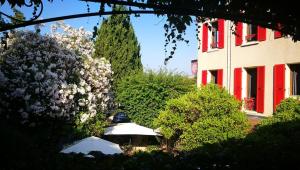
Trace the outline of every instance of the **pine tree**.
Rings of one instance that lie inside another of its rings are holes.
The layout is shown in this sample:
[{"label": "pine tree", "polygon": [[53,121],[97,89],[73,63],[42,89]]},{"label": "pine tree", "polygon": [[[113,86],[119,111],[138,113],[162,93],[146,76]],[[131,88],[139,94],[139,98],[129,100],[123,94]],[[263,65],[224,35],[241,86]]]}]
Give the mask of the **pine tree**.
[{"label": "pine tree", "polygon": [[[101,26],[98,31],[97,36],[95,43],[95,50],[94,57],[103,57],[109,60],[112,66],[112,71],[114,72],[113,77],[114,80],[113,85],[114,90],[119,80],[128,75],[132,73],[142,71],[143,67],[141,62],[140,47],[132,25],[130,21],[130,15],[111,15],[108,19],[104,19]],[[121,6],[117,6],[114,10],[123,10],[126,8]]]}]

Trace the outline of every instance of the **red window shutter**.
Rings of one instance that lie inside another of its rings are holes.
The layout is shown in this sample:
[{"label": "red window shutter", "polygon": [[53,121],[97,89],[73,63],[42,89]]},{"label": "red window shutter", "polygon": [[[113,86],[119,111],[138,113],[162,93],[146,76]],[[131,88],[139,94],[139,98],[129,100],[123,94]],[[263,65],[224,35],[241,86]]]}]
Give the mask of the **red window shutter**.
[{"label": "red window shutter", "polygon": [[[277,38],[281,38],[282,36],[282,35],[281,31],[276,31],[275,30],[274,35],[275,40]],[[279,22],[277,25],[278,30],[281,30],[282,28],[282,26]]]},{"label": "red window shutter", "polygon": [[285,65],[283,64],[279,64],[274,66],[274,82],[273,93],[274,97],[273,102],[273,107],[274,111],[276,110],[276,106],[284,99],[285,95]]},{"label": "red window shutter", "polygon": [[256,105],[256,110],[257,112],[262,113],[264,112],[264,98],[265,76],[265,66],[259,66],[261,67],[257,67],[257,88]]},{"label": "red window shutter", "polygon": [[202,73],[202,84],[205,85],[207,84],[207,70],[203,70]]},{"label": "red window shutter", "polygon": [[221,88],[223,85],[223,69],[219,69],[217,72],[217,83]]},{"label": "red window shutter", "polygon": [[224,23],[225,23],[224,19],[218,19],[218,29],[219,33],[218,38],[219,42],[218,43],[218,48],[222,49],[223,47],[224,49]]},{"label": "red window shutter", "polygon": [[265,41],[266,39],[266,28],[259,26],[257,26],[257,37],[258,41]]},{"label": "red window shutter", "polygon": [[236,26],[235,32],[236,30],[235,34],[236,32],[235,38],[235,42],[236,46],[240,46],[242,44],[243,40],[242,36],[243,38],[243,23],[239,22],[238,22]]},{"label": "red window shutter", "polygon": [[237,99],[241,101],[242,95],[241,96],[242,92],[242,68],[235,68],[234,71],[234,95],[236,98]]},{"label": "red window shutter", "polygon": [[275,31],[274,33],[274,37],[275,39],[280,38],[282,37],[282,33],[279,31]]},{"label": "red window shutter", "polygon": [[205,24],[203,24],[202,39],[202,52],[206,52],[208,48],[208,26],[206,22]]}]

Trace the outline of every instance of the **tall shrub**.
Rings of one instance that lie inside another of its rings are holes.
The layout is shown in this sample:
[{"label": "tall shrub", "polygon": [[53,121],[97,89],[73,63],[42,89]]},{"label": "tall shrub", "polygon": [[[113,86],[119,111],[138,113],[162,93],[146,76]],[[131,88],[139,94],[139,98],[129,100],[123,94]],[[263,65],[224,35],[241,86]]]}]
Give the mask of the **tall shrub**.
[{"label": "tall shrub", "polygon": [[[0,111],[1,115],[11,118],[13,117],[19,119],[24,123],[46,118],[65,119],[69,120],[80,112],[85,112],[81,116],[82,123],[90,117],[94,117],[97,113],[106,111],[109,107],[111,102],[110,87],[111,74],[110,65],[105,58],[93,59],[91,56],[93,52],[93,43],[90,38],[92,34],[81,29],[75,29],[61,23],[53,27],[53,34],[45,36],[29,31],[16,31],[10,34],[7,40],[7,50],[1,51],[0,56],[3,60],[0,66]],[[63,30],[56,33],[57,27]]]},{"label": "tall shrub", "polygon": [[224,89],[210,83],[209,85],[203,86],[199,89],[182,96],[176,99],[172,99],[168,101],[165,110],[161,111],[158,118],[155,121],[156,127],[160,127],[161,131],[167,139],[169,139],[173,141],[180,150],[191,150],[202,146],[205,144],[222,142],[222,141],[233,138],[242,138],[246,133],[248,125],[245,113],[240,111],[241,103],[239,102]]},{"label": "tall shrub", "polygon": [[[103,57],[107,59],[111,63],[112,67],[112,71],[114,72],[113,77],[113,82],[114,86],[118,83],[120,79],[128,75],[133,72],[142,71],[143,67],[141,62],[140,47],[132,25],[130,21],[130,16],[126,14],[120,15],[111,15],[108,19],[104,19],[101,26],[98,31],[97,36],[95,43],[95,50],[94,57]],[[113,9],[116,10],[126,10],[125,7],[118,6]]]},{"label": "tall shrub", "polygon": [[153,127],[153,119],[157,117],[160,109],[164,108],[167,100],[178,97],[192,90],[194,86],[193,84],[194,82],[193,80],[181,75],[169,72],[162,70],[158,72],[150,71],[143,73],[134,74],[126,77],[120,81],[117,87],[117,94],[116,98],[119,103],[124,106],[124,110],[134,122],[150,127]]}]

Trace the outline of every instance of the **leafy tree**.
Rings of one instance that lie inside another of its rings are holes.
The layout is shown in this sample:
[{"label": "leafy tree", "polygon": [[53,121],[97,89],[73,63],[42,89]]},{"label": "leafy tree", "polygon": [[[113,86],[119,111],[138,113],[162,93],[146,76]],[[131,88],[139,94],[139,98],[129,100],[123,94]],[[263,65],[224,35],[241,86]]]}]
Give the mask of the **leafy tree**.
[{"label": "leafy tree", "polygon": [[[168,18],[167,21],[167,27],[170,32],[169,36],[176,37],[174,34],[176,29],[180,35],[191,22],[191,16],[207,18],[223,18],[228,20],[245,22],[270,28],[281,30],[285,33],[291,34],[295,39],[299,40],[300,35],[298,30],[299,24],[299,19],[298,21],[299,14],[298,5],[293,5],[295,1],[285,1],[285,3],[273,3],[272,1],[250,0],[212,0],[208,1],[190,0],[134,0],[136,1],[128,0],[121,1],[109,0],[86,0],[86,2],[95,2],[99,3],[99,11],[91,13],[88,6],[88,13],[84,13],[71,16],[65,16],[48,19],[46,19],[42,22],[48,22],[66,19],[111,14],[115,12],[106,13],[108,8],[104,8],[107,6],[111,7],[113,5],[126,5],[130,10],[123,13],[135,14],[152,13],[158,15],[166,14]],[[29,6],[33,8],[33,13],[32,13],[34,20],[29,20],[25,25],[31,25],[41,23],[41,22],[35,22],[43,11],[43,1],[37,0],[30,1],[30,6],[25,0],[0,0],[0,5],[2,5],[6,2],[13,8],[17,5],[21,7],[24,6]],[[16,28],[17,27],[5,27],[7,28],[4,30]],[[39,6],[41,11],[37,10]],[[180,37],[176,39],[180,41]],[[47,0],[51,2],[54,0]]]},{"label": "leafy tree", "polygon": [[[87,2],[95,2],[99,3],[99,11],[95,12],[90,12],[89,4],[87,7],[87,13],[83,13],[75,15],[62,16],[40,20],[37,20],[43,11],[43,1],[37,0],[30,1],[30,5],[26,4],[26,1],[4,0],[0,0],[0,5],[3,5],[7,1],[11,8],[17,5],[21,7],[24,6],[29,6],[33,7],[32,19],[21,24],[13,25],[2,25],[0,22],[0,31],[4,31],[25,26],[60,20],[92,16],[119,14],[135,14],[137,17],[140,14],[155,14],[158,16],[163,15],[167,16],[166,22],[164,26],[165,32],[165,48],[169,45],[171,50],[169,54],[165,59],[165,63],[172,58],[177,48],[177,42],[182,41],[189,42],[184,37],[186,28],[193,23],[197,24],[211,18],[221,18],[237,22],[243,22],[277,30],[282,32],[284,34],[289,34],[295,40],[300,40],[299,21],[298,17],[300,16],[298,8],[293,1],[287,1],[284,3],[273,3],[272,1],[250,0],[212,0],[208,1],[190,0],[134,0],[136,1],[128,0],[119,1],[111,0],[84,0]],[[128,7],[128,10],[116,11],[110,11],[111,7],[118,5],[123,5]],[[196,38],[200,32],[200,29],[197,29]],[[0,11],[0,14],[8,15]],[[194,20],[192,16],[197,17]],[[51,2],[54,0],[47,0]],[[40,7],[38,12],[38,7]]]},{"label": "leafy tree", "polygon": [[169,100],[166,105],[165,110],[161,111],[157,119],[155,119],[155,125],[161,129],[161,131],[167,139],[170,139],[173,144],[177,145],[179,149],[188,150],[197,149],[205,144],[218,143],[233,138],[240,138],[245,137],[248,126],[246,115],[240,111],[241,103],[239,102],[224,89],[218,86],[210,84],[211,85],[203,86],[198,90],[191,92],[176,99]]},{"label": "leafy tree", "polygon": [[15,8],[13,8],[14,17],[13,15],[13,18],[15,19],[11,19],[11,24],[15,25],[18,24],[22,23],[23,20],[24,22],[26,18],[25,17],[23,13],[19,10]]},{"label": "leafy tree", "polygon": [[[142,67],[140,51],[140,46],[135,35],[133,27],[131,24],[129,15],[112,15],[112,16],[104,20],[100,28],[99,27],[97,38],[95,44],[95,50],[94,57],[103,57],[110,61],[112,67],[114,83],[115,86],[119,82],[121,78],[133,72],[142,71]],[[125,8],[121,6],[117,6],[115,10],[124,10]]]},{"label": "leafy tree", "polygon": [[116,98],[119,103],[124,106],[124,110],[133,121],[144,126],[153,127],[153,119],[157,117],[160,109],[164,108],[167,100],[178,97],[192,90],[194,86],[194,82],[193,80],[181,75],[168,72],[162,70],[157,73],[152,71],[148,71],[144,73],[135,74],[128,76],[121,80],[117,86],[117,94]]}]

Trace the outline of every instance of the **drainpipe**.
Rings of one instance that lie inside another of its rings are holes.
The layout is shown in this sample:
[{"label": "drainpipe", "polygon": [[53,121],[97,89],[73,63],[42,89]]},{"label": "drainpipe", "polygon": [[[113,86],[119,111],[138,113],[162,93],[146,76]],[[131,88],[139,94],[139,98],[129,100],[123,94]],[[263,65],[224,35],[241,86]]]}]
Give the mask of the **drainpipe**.
[{"label": "drainpipe", "polygon": [[229,84],[228,82],[229,86],[229,91],[230,93],[231,85],[231,72],[232,74],[231,67],[231,41],[232,31],[231,33],[232,29],[231,31],[232,23],[230,20],[229,25]]},{"label": "drainpipe", "polygon": [[232,36],[231,29],[232,23],[230,20],[228,25],[227,23],[227,50],[226,48],[227,52],[227,84],[228,90],[231,94],[231,34]]}]

